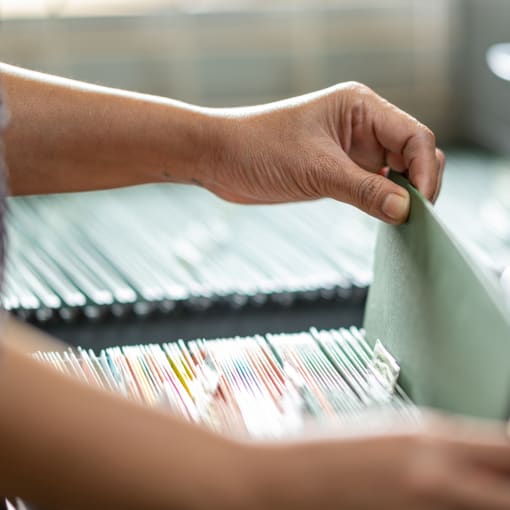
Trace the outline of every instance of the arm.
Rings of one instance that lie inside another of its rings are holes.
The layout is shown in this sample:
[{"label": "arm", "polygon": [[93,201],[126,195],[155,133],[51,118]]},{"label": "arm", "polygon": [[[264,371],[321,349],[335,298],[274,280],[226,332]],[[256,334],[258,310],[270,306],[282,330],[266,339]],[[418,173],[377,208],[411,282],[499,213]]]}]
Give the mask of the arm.
[{"label": "arm", "polygon": [[[401,509],[424,510],[452,509],[465,510],[501,510],[510,508],[510,490],[508,483],[510,472],[510,445],[505,435],[504,426],[435,416],[424,417],[420,427],[396,421],[386,423],[379,432],[349,434],[342,439],[332,438],[273,447],[271,452],[266,452],[265,484],[260,493],[264,498],[260,508],[275,508],[336,510],[340,508],[356,510],[386,510]],[[377,424],[378,415],[368,414],[369,428]]]},{"label": "arm", "polygon": [[[451,508],[470,510],[497,510],[510,507],[510,448],[501,427],[440,419],[422,427],[387,422],[390,434],[383,427],[366,435],[359,431],[347,434],[331,430],[321,439],[269,444],[234,442],[174,418],[84,386],[41,365],[6,344],[0,360],[0,494],[17,495],[46,508],[168,509],[173,508],[197,509],[296,510],[351,508],[358,510],[409,508],[416,510]],[[26,327],[10,327],[11,344],[19,345],[26,335]],[[377,415],[371,414],[366,419],[377,420]]]},{"label": "arm", "polygon": [[100,189],[170,180],[192,183],[200,165],[201,156],[207,152],[206,144],[213,142],[214,134],[210,126],[211,117],[202,109],[167,99],[106,88],[30,71],[2,64],[0,72],[6,92],[11,121],[6,137],[11,190],[15,194],[31,194]]},{"label": "arm", "polygon": [[93,389],[40,365],[11,347],[5,346],[0,361],[0,494],[19,496],[45,508],[165,509],[170,508],[242,508],[241,502],[247,498],[247,474],[243,468],[243,447],[178,419]]},{"label": "arm", "polygon": [[213,109],[193,106],[164,98],[105,88],[28,71],[1,64],[13,121],[6,136],[12,192],[22,194],[85,190],[155,182],[176,182],[200,184],[225,199],[241,203],[276,203],[329,197],[349,203],[387,222],[400,223],[407,218],[409,199],[407,192],[383,176],[386,166],[408,174],[411,181],[427,198],[434,200],[439,192],[445,157],[436,148],[434,135],[429,129],[361,84],[349,82],[296,98],[249,108]]}]

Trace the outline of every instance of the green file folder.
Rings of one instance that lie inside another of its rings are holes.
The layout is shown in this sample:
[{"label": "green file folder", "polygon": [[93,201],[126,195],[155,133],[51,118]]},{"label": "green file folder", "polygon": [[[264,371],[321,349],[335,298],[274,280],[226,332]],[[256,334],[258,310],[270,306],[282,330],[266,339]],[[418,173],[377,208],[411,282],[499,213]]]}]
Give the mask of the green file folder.
[{"label": "green file folder", "polygon": [[500,289],[472,260],[436,216],[431,205],[401,177],[394,175],[393,179],[409,190],[411,197],[411,211],[409,221],[400,227],[381,225],[377,242],[373,283],[370,290],[365,315],[365,326],[369,341],[373,344],[378,337],[401,364],[401,383],[415,403],[457,413],[486,418],[508,419],[510,409],[510,322]]}]

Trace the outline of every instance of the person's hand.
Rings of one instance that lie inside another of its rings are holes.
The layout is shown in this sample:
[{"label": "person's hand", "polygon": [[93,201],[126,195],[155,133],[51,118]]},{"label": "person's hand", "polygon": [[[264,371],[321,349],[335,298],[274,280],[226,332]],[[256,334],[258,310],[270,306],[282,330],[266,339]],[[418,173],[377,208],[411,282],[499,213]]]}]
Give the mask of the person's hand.
[{"label": "person's hand", "polygon": [[407,174],[410,180],[426,198],[434,201],[439,193],[444,165],[444,155],[436,148],[434,134],[426,127],[361,84],[349,82],[322,91],[291,99],[257,107],[224,110],[217,126],[222,136],[214,138],[213,157],[207,160],[207,167],[195,180],[224,199],[242,203],[275,203],[306,200],[328,197],[352,204],[374,216],[391,223],[401,223],[407,219],[409,208],[408,192],[385,177],[388,167]]},{"label": "person's hand", "polygon": [[405,509],[414,510],[501,510],[510,508],[510,445],[504,435],[503,426],[434,417],[430,423],[420,430],[396,430],[385,436],[383,434],[312,441],[287,445],[263,446],[258,452],[258,467],[253,476],[259,483],[256,489],[258,505],[249,508],[308,510],[316,509],[383,510]]}]

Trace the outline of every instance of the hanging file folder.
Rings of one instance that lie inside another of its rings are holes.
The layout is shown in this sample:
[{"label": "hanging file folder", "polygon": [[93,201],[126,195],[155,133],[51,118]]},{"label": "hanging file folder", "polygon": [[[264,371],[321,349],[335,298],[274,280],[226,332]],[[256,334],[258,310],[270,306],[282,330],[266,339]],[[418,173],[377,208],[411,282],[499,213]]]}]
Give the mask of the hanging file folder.
[{"label": "hanging file folder", "polygon": [[497,284],[474,263],[436,216],[432,206],[400,176],[393,176],[394,180],[408,189],[411,196],[411,211],[408,223],[398,227],[386,225],[380,227],[376,249],[373,284],[370,289],[365,315],[367,338],[373,343],[378,338],[384,339],[384,344],[398,360],[401,366],[401,380],[404,388],[416,404],[435,407],[451,412],[487,418],[508,419],[510,408],[510,326],[502,294]]}]

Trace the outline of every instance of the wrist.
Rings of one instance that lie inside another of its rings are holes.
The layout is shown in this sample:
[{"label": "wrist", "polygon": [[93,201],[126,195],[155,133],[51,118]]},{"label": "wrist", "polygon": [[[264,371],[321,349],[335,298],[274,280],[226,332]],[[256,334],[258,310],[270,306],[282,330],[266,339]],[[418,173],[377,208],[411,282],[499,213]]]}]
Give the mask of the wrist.
[{"label": "wrist", "polygon": [[209,182],[214,181],[214,171],[221,163],[228,151],[230,126],[234,121],[217,110],[177,104],[170,102],[165,107],[165,121],[161,128],[162,137],[159,142],[156,151],[160,156],[154,170],[150,170],[153,174],[149,177],[149,181],[162,182],[171,182],[204,186]]}]

